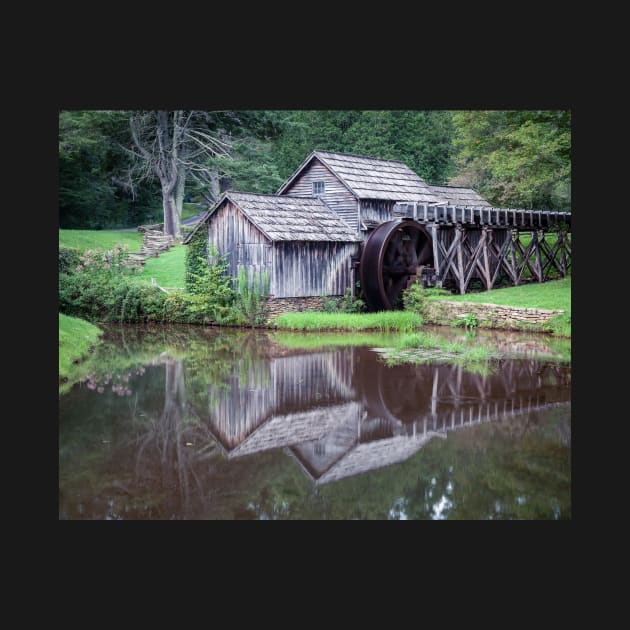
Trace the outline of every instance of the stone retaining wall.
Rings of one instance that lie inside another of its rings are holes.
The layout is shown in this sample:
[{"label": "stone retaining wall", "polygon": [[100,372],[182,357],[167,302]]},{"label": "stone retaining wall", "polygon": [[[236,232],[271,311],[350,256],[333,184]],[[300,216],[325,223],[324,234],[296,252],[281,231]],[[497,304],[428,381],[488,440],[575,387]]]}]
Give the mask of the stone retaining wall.
[{"label": "stone retaining wall", "polygon": [[444,300],[437,300],[428,302],[425,320],[428,323],[448,325],[467,314],[473,314],[479,322],[491,327],[504,328],[522,328],[524,324],[540,324],[544,323],[554,316],[563,313],[563,310],[555,310],[506,306],[487,303],[459,302]]},{"label": "stone retaining wall", "polygon": [[310,296],[308,297],[274,298],[268,299],[268,317],[269,319],[279,314],[287,312],[299,312],[309,310],[323,310],[325,302],[332,300],[343,296]]}]

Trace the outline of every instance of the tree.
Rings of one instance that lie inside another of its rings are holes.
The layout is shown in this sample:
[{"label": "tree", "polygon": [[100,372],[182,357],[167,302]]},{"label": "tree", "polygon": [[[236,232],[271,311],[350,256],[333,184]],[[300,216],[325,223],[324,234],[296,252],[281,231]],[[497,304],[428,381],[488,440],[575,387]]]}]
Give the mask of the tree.
[{"label": "tree", "polygon": [[155,177],[160,181],[164,218],[164,233],[177,237],[181,236],[181,216],[186,183],[189,175],[208,184],[214,174],[204,163],[208,158],[229,156],[230,141],[226,134],[222,133],[221,124],[222,112],[212,112],[189,110],[134,111],[128,120],[134,147],[133,154],[137,159],[135,171],[135,175],[139,180]]},{"label": "tree", "polygon": [[342,110],[338,111],[300,111],[283,113],[283,133],[278,142],[278,165],[281,175],[286,179],[313,149],[360,154],[385,159],[402,161],[429,183],[442,184],[454,172],[452,140],[454,129],[450,111],[395,110],[366,111]]},{"label": "tree", "polygon": [[457,149],[458,175],[449,182],[455,185],[472,186],[495,205],[528,208],[537,208],[567,211],[571,209],[571,117],[569,111],[557,110],[540,110],[536,111],[466,111],[454,113],[453,118],[456,130],[455,144]]},{"label": "tree", "polygon": [[60,227],[65,228],[80,228],[95,229],[113,227],[124,227],[138,223],[147,218],[153,220],[155,198],[148,186],[142,185],[132,189],[125,177],[130,165],[129,154],[122,148],[129,141],[128,112],[116,111],[89,110],[85,111],[60,111],[59,116],[59,199]]}]

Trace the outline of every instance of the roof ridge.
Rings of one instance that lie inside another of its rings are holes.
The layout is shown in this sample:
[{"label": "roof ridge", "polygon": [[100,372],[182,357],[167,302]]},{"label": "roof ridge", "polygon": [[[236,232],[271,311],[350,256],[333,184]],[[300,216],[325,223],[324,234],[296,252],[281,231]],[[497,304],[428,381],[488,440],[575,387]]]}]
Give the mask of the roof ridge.
[{"label": "roof ridge", "polygon": [[366,159],[398,163],[402,164],[408,168],[410,168],[406,163],[401,160],[395,160],[364,155],[350,153],[346,153],[337,151],[330,151],[322,149],[314,149],[312,153],[327,153],[331,154],[362,158]]},{"label": "roof ridge", "polygon": [[469,186],[453,186],[445,184],[427,184],[434,187],[451,188],[457,188],[461,189],[472,190],[476,193],[475,189]]},{"label": "roof ridge", "polygon": [[316,200],[320,200],[319,197],[313,196],[287,195],[280,195],[273,193],[263,193],[228,190],[223,192],[226,194],[237,194],[255,196],[272,197],[278,199],[287,199]]}]

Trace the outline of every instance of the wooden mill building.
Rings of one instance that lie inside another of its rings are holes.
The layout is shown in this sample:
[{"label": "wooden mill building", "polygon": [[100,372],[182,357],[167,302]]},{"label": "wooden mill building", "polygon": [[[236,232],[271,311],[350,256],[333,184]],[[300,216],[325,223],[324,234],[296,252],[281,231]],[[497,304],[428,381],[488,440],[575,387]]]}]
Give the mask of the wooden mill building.
[{"label": "wooden mill building", "polygon": [[[321,307],[331,296],[341,296],[349,289],[355,296],[358,285],[371,310],[397,308],[403,290],[413,282],[450,286],[464,294],[473,279],[480,279],[489,290],[501,276],[518,285],[528,272],[541,282],[554,270],[565,276],[569,265],[570,243],[564,235],[554,250],[544,239],[544,230],[562,228],[565,235],[570,229],[570,213],[496,209],[471,188],[428,185],[403,162],[316,150],[312,152],[273,196],[229,191],[222,195],[184,242],[188,242],[200,232],[207,235],[208,243],[228,258],[229,274],[236,278],[242,268],[250,280],[267,277],[273,312]],[[527,248],[518,242],[519,229],[533,235]]]}]

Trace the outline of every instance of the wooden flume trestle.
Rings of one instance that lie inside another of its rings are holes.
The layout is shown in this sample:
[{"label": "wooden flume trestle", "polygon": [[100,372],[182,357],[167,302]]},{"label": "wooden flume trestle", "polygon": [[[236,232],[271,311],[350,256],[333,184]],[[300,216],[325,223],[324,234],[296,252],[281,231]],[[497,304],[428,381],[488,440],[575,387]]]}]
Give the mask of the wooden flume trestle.
[{"label": "wooden flume trestle", "polygon": [[480,281],[486,290],[492,289],[500,282],[515,285],[531,281],[543,282],[550,279],[566,276],[571,266],[571,214],[565,212],[409,204],[398,204],[394,213],[399,218],[379,224],[367,237],[362,247],[359,265],[360,281],[364,297],[371,310],[386,310],[399,307],[403,291],[415,281],[420,281],[425,286],[449,286],[463,295],[469,288],[472,280]]}]

